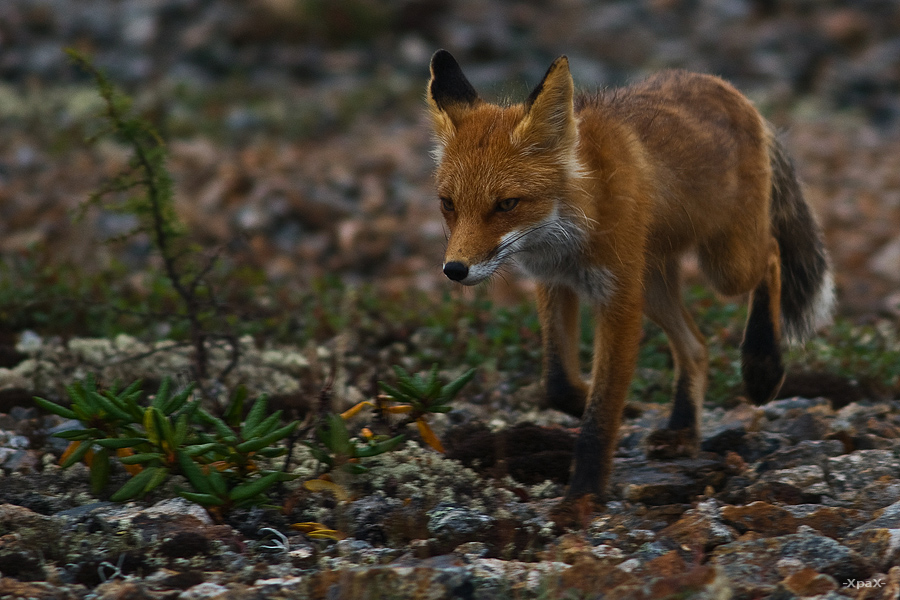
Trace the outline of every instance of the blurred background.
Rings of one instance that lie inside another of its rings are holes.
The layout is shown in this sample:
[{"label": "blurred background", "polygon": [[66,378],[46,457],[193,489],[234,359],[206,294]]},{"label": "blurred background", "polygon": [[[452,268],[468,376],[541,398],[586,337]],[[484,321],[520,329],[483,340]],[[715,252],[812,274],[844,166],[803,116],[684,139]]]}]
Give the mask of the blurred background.
[{"label": "blurred background", "polygon": [[[302,291],[324,276],[373,285],[388,295],[410,290],[462,294],[439,273],[445,237],[431,181],[430,141],[423,100],[430,55],[438,48],[450,49],[485,99],[521,101],[556,56],[567,53],[579,89],[622,85],[659,69],[675,67],[722,75],[743,90],[782,131],[822,224],[836,268],[841,312],[858,320],[900,315],[900,4],[894,0],[505,0],[3,0],[0,4],[0,256],[4,299],[27,293],[29,275],[119,270],[135,290],[149,286],[156,263],[147,240],[139,237],[120,245],[102,243],[133,228],[133,218],[93,209],[76,223],[72,214],[97,186],[124,166],[128,150],[108,140],[89,146],[84,139],[95,130],[101,103],[90,77],[70,63],[62,50],[69,46],[88,56],[134,99],[136,109],[155,124],[168,145],[179,213],[204,247],[222,247],[229,266],[253,268],[267,282]],[[498,302],[514,302],[528,292],[528,283],[511,279],[493,283],[487,293]]]}]

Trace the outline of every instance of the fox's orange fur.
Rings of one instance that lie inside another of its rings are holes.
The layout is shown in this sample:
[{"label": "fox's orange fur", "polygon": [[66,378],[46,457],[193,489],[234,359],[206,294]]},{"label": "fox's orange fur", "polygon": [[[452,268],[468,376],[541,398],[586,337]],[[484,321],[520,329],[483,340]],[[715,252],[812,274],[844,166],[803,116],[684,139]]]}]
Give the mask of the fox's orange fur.
[{"label": "fox's orange fur", "polygon": [[[576,96],[566,57],[558,58],[525,102],[504,107],[481,100],[449,52],[438,51],[433,58],[427,96],[434,129],[437,191],[450,233],[444,264],[446,276],[469,286],[487,279],[504,263],[513,259],[538,282],[538,307],[544,343],[544,380],[549,406],[584,415],[567,501],[591,494],[602,497],[609,479],[620,419],[637,358],[643,314],[659,324],[669,338],[676,368],[673,411],[667,427],[649,436],[649,453],[661,456],[693,453],[699,443],[699,417],[706,388],[707,354],[705,343],[681,300],[680,257],[689,250],[697,251],[701,268],[714,288],[727,296],[752,292],[750,314],[742,347],[744,376],[749,397],[760,404],[773,398],[784,379],[779,347],[783,331],[797,338],[806,334],[830,311],[834,292],[820,232],[801,193],[791,165],[769,126],[749,101],[723,79],[673,70],[618,91]],[[594,355],[590,384],[584,384],[578,359],[579,302],[590,304],[596,319]]]}]

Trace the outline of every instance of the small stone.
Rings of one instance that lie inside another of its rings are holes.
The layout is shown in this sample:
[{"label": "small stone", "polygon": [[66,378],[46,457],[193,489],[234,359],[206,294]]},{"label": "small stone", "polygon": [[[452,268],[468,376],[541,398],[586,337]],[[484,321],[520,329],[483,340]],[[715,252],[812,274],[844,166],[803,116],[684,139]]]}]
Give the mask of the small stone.
[{"label": "small stone", "polygon": [[438,540],[442,547],[454,548],[463,543],[471,541],[478,541],[486,536],[497,520],[490,516],[463,506],[446,503],[441,503],[427,513],[429,517],[427,528],[430,534]]},{"label": "small stone", "polygon": [[467,542],[456,547],[453,551],[454,554],[470,559],[486,557],[489,551],[488,545],[482,542],[474,541],[472,542]]},{"label": "small stone", "polygon": [[631,558],[617,565],[617,568],[627,573],[631,573],[636,569],[641,566],[641,561],[636,558]]},{"label": "small stone", "polygon": [[806,568],[801,561],[795,558],[782,558],[776,562],[775,567],[776,571],[783,577],[785,578]]},{"label": "small stone", "polygon": [[149,600],[153,597],[147,591],[145,582],[139,581],[123,581],[119,579],[112,579],[96,587],[91,596],[99,600]]},{"label": "small stone", "polygon": [[189,588],[177,596],[178,600],[217,600],[225,598],[229,591],[227,587],[214,583],[208,582],[199,584]]}]

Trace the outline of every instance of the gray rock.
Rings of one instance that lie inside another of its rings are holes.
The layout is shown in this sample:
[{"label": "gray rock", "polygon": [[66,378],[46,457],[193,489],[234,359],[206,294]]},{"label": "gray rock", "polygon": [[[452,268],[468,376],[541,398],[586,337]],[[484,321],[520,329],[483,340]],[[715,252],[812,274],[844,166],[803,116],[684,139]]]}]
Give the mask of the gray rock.
[{"label": "gray rock", "polygon": [[827,407],[831,405],[828,400],[824,398],[810,398],[794,397],[770,402],[763,407],[766,416],[770,421],[774,421],[783,418],[791,412],[799,409],[805,411],[815,407]]},{"label": "gray rock", "polygon": [[881,528],[896,529],[900,529],[900,501],[898,501],[884,508],[876,514],[876,518],[857,528],[853,531],[860,531],[868,529]]},{"label": "gray rock", "polygon": [[745,461],[750,463],[755,462],[772,453],[790,446],[791,440],[786,436],[781,434],[762,431],[747,431],[744,426],[728,426],[719,429],[702,441],[700,450],[719,453],[723,455],[730,451],[735,452],[741,456]]},{"label": "gray rock", "polygon": [[874,565],[880,572],[887,572],[891,567],[900,563],[900,528],[881,528],[871,527],[867,525],[853,531],[844,539],[844,543],[850,548],[854,550]]},{"label": "gray rock", "polygon": [[794,446],[779,450],[763,458],[754,466],[754,470],[759,473],[772,470],[787,469],[800,466],[817,465],[824,469],[828,458],[842,455],[845,451],[842,443],[837,440],[804,440]]},{"label": "gray rock", "polygon": [[384,544],[388,539],[388,533],[386,529],[386,524],[390,515],[404,504],[400,499],[386,497],[381,494],[373,494],[351,503],[347,510],[346,514],[349,522],[347,526],[354,538],[374,544]]},{"label": "gray rock", "polygon": [[803,465],[785,469],[774,470],[766,472],[760,477],[760,481],[769,482],[776,482],[791,485],[806,492],[815,486],[815,493],[828,493],[830,490],[827,485],[826,474],[820,465]]},{"label": "gray rock", "polygon": [[725,465],[717,455],[708,453],[697,458],[686,458],[662,461],[650,461],[643,459],[625,459],[616,462],[612,485],[626,501],[655,505],[675,504],[690,502],[698,495],[702,494],[709,485],[720,490],[725,480]]},{"label": "gray rock", "polygon": [[427,513],[429,517],[427,527],[430,534],[437,539],[442,547],[454,548],[466,542],[473,541],[479,541],[486,536],[496,522],[495,518],[467,507],[448,503],[441,503]]},{"label": "gray rock", "polygon": [[827,463],[828,479],[829,483],[842,499],[853,499],[859,489],[884,477],[892,479],[900,478],[900,463],[893,452],[888,450],[859,450],[850,454],[829,458]]}]

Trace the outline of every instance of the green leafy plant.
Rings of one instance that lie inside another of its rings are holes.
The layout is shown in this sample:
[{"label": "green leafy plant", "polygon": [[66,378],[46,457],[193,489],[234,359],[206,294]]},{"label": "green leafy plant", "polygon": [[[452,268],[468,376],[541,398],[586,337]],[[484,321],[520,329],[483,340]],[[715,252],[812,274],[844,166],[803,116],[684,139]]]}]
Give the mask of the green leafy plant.
[{"label": "green leafy plant", "polygon": [[174,474],[183,475],[192,487],[192,491],[180,491],[182,496],[205,507],[223,512],[231,508],[267,502],[266,494],[276,483],[295,477],[284,472],[264,468],[266,460],[285,454],[287,449],[276,446],[297,428],[297,420],[282,426],[280,410],[268,415],[266,396],[255,399],[244,419],[243,414],[246,392],[242,387],[234,394],[222,418],[209,414],[193,396],[193,384],[175,393],[169,379],[163,380],[159,389],[145,407],[139,402],[143,395],[139,381],[120,391],[98,389],[93,376],[67,387],[71,408],[40,398],[34,400],[41,408],[63,417],[80,421],[84,428],[64,431],[53,435],[72,442],[60,460],[61,467],[66,468],[82,460],[89,464],[93,492],[100,493],[108,483],[113,455],[133,477],[111,496],[112,501],[125,501],[139,498],[156,488]]},{"label": "green leafy plant", "polygon": [[[437,450],[443,453],[443,446],[426,421],[429,414],[449,412],[452,408],[450,403],[464,386],[474,377],[474,368],[446,384],[438,378],[438,365],[434,364],[427,376],[411,374],[398,365],[394,367],[397,378],[396,387],[379,381],[379,385],[386,394],[379,397],[378,402],[362,401],[340,415],[329,413],[323,416],[317,429],[315,439],[304,442],[314,457],[326,467],[326,473],[338,469],[353,474],[364,473],[367,469],[359,460],[394,450],[405,439],[405,435],[396,433],[407,425],[415,422],[424,441]],[[375,435],[367,428],[363,428],[359,435],[353,436],[346,422],[366,408],[373,409],[382,418],[390,414],[404,414],[407,418],[391,427],[393,435]],[[338,495],[342,495],[342,490],[332,489]],[[306,485],[310,489],[316,486]]]},{"label": "green leafy plant", "polygon": [[438,377],[438,365],[434,364],[427,376],[409,373],[400,366],[394,366],[397,381],[395,386],[379,380],[379,386],[391,399],[403,405],[409,405],[412,419],[418,418],[429,413],[446,413],[452,409],[450,403],[464,386],[474,377],[475,369],[470,369],[449,383],[443,383]]},{"label": "green leafy plant", "polygon": [[338,415],[330,413],[325,415],[320,425],[316,430],[316,441],[310,441],[304,442],[314,457],[321,463],[327,466],[328,470],[339,469],[353,474],[366,473],[367,469],[358,459],[375,456],[393,450],[406,439],[403,434],[392,437],[382,436],[369,436],[353,437],[348,428],[345,419]]},{"label": "green leafy plant", "polygon": [[452,409],[450,403],[467,383],[474,377],[475,369],[470,369],[449,383],[442,382],[438,376],[438,365],[434,364],[427,376],[409,373],[400,366],[393,366],[397,378],[396,385],[391,385],[379,380],[378,384],[387,396],[383,399],[394,401],[397,405],[380,407],[381,412],[406,413],[407,417],[399,426],[403,426],[415,422],[424,441],[440,452],[444,451],[442,444],[432,430],[427,420],[429,414],[446,413]]}]

